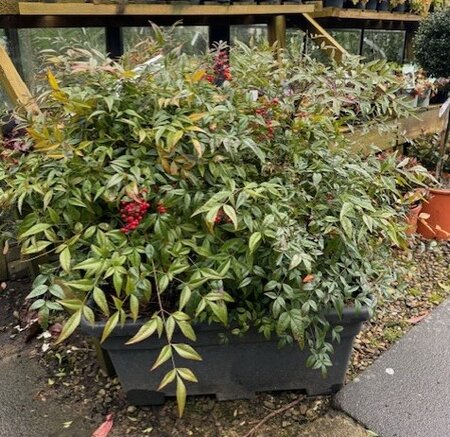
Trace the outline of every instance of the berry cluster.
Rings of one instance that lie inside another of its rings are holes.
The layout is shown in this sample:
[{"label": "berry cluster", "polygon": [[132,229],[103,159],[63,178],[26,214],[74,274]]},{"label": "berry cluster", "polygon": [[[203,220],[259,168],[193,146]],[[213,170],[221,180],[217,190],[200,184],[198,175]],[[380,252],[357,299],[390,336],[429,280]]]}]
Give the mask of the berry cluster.
[{"label": "berry cluster", "polygon": [[141,198],[137,198],[131,201],[121,201],[120,213],[123,220],[125,221],[126,225],[121,228],[121,232],[126,234],[136,229],[139,225],[150,206],[150,204]]},{"label": "berry cluster", "polygon": [[214,221],[215,224],[232,223],[232,220],[224,213],[223,209],[220,209],[217,213],[215,218]]},{"label": "berry cluster", "polygon": [[161,215],[165,214],[167,212],[167,208],[165,207],[163,202],[161,201],[157,204],[156,208],[157,212]]},{"label": "berry cluster", "polygon": [[221,85],[225,81],[230,81],[232,77],[231,75],[227,52],[224,50],[218,52],[215,58],[214,67],[214,74],[207,74],[203,77],[209,82],[217,85]]},{"label": "berry cluster", "polygon": [[272,117],[274,110],[279,104],[279,100],[275,97],[273,100],[267,101],[260,107],[255,110],[256,114],[260,115],[264,120],[266,125],[267,131],[267,136],[269,139],[273,139],[275,130],[273,126],[273,122]]}]

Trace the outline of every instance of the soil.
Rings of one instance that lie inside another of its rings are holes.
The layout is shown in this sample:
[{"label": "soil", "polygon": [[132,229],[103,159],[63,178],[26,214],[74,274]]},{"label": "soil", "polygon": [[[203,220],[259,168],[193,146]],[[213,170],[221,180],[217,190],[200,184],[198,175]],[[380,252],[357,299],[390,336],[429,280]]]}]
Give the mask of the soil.
[{"label": "soil", "polygon": [[[0,346],[3,351],[14,350],[34,354],[48,373],[48,389],[45,394],[48,400],[80,409],[80,415],[89,410],[88,418],[94,429],[104,421],[107,414],[113,413],[114,426],[108,436],[115,437],[176,436],[245,437],[263,418],[295,401],[293,406],[273,416],[257,429],[253,436],[308,436],[327,437],[340,435],[357,436],[372,435],[331,407],[331,398],[326,396],[310,398],[298,393],[288,392],[258,394],[254,400],[218,402],[212,397],[188,398],[184,418],[178,419],[175,401],[170,400],[162,407],[128,407],[118,380],[105,375],[98,366],[95,351],[89,340],[78,335],[73,337],[65,345],[53,346],[51,338],[42,337],[31,340],[30,328],[18,333],[15,327],[19,324],[25,326],[33,320],[23,299],[31,286],[27,281],[9,282],[7,289],[0,292]],[[406,268],[406,272],[399,282],[394,298],[380,302],[375,318],[367,324],[355,341],[355,348],[348,374],[349,381],[372,363],[379,355],[399,339],[450,294],[450,283],[448,278],[450,255],[450,242],[428,242],[417,239],[409,252],[399,252],[394,261],[396,266]],[[339,433],[338,428],[347,430]],[[27,337],[32,341],[25,343]]]}]

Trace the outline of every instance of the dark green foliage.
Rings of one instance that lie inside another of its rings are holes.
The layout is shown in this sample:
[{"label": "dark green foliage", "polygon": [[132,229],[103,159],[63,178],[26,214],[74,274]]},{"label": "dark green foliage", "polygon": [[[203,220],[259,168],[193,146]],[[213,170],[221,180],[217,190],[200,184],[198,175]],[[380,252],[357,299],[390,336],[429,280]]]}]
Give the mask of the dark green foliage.
[{"label": "dark green foliage", "polygon": [[414,42],[415,54],[417,59],[421,66],[425,69],[427,73],[435,77],[450,77],[450,59],[449,55],[450,43],[450,8],[447,9],[441,10],[429,15],[426,19],[423,20],[416,34]]}]

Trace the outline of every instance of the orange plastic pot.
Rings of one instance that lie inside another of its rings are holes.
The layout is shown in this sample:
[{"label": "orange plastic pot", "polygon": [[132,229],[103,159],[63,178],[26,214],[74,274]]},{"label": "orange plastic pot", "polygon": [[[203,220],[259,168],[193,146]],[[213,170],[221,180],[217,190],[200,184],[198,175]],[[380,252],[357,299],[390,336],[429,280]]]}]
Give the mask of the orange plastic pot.
[{"label": "orange plastic pot", "polygon": [[407,216],[407,220],[408,227],[406,231],[407,235],[412,235],[416,233],[417,231],[419,215],[421,213],[422,209],[422,204],[420,203],[414,207],[410,208],[409,212]]},{"label": "orange plastic pot", "polygon": [[430,198],[422,204],[422,214],[429,214],[428,218],[419,220],[417,228],[417,232],[427,239],[450,240],[450,189],[429,189]]}]

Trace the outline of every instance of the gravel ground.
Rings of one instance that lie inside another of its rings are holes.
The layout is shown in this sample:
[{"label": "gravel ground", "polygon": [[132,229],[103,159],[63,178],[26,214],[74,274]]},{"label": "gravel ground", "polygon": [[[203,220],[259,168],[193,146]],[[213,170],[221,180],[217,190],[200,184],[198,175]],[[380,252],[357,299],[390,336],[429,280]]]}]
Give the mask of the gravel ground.
[{"label": "gravel ground", "polygon": [[[91,413],[89,419],[94,426],[102,422],[107,414],[113,413],[114,425],[109,437],[174,436],[243,437],[266,417],[291,403],[295,405],[273,416],[258,428],[254,436],[311,436],[320,437],[337,436],[336,431],[341,425],[342,435],[355,436],[373,435],[364,431],[349,419],[332,409],[330,397],[307,398],[296,393],[259,394],[254,400],[220,402],[208,397],[188,398],[185,415],[181,420],[177,416],[175,402],[170,400],[163,407],[152,407],[138,408],[127,405],[117,379],[105,376],[98,367],[95,358],[95,352],[89,341],[79,336],[74,336],[68,344],[57,347],[47,346],[50,340],[42,337],[27,347],[32,348],[48,372],[48,383],[47,398],[61,403],[81,406]],[[355,341],[355,348],[348,374],[349,381],[369,365],[433,308],[444,300],[450,293],[450,282],[448,278],[450,255],[450,243],[425,242],[417,239],[409,252],[399,252],[394,262],[400,267],[406,268],[395,297],[388,301],[381,302],[375,318],[367,324]],[[22,304],[24,295],[30,286],[27,282],[9,283],[7,290],[0,292],[0,313],[14,313],[0,329],[0,346],[15,340],[16,345],[22,344],[27,335],[26,330],[16,336],[13,326],[26,317],[26,309]]]}]

